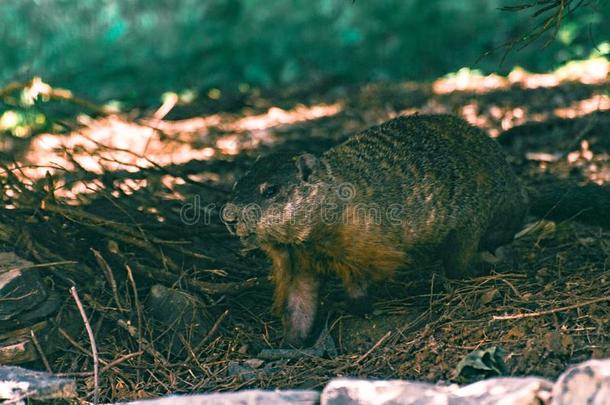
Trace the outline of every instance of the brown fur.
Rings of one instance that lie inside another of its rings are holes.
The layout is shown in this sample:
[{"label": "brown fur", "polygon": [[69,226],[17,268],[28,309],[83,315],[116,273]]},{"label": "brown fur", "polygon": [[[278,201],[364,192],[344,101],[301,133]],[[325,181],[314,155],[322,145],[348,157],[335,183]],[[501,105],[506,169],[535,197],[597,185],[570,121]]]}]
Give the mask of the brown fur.
[{"label": "brown fur", "polygon": [[283,317],[287,342],[300,345],[309,337],[317,310],[319,281],[322,274],[334,274],[340,277],[351,299],[358,301],[365,297],[368,284],[389,278],[400,268],[415,268],[417,257],[440,257],[449,276],[466,275],[479,250],[492,250],[509,242],[520,227],[527,210],[525,194],[496,143],[482,132],[456,117],[444,115],[422,115],[394,119],[356,135],[324,153],[319,159],[308,154],[298,156],[274,155],[257,161],[251,171],[236,184],[233,202],[239,209],[254,202],[259,209],[256,218],[239,217],[237,226],[244,240],[262,248],[272,260],[275,289],[274,310]]}]

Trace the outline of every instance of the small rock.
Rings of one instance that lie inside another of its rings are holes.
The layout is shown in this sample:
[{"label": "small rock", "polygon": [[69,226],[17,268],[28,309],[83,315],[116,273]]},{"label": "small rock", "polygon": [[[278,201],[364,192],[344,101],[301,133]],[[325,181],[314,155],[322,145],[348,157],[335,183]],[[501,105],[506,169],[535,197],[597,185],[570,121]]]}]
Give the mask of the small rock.
[{"label": "small rock", "polygon": [[378,405],[385,404],[401,405],[406,404],[447,404],[447,396],[451,391],[452,387],[435,386],[430,384],[397,380],[379,381],[354,380],[346,379],[334,379],[324,389],[321,396],[321,405],[342,405],[353,404],[357,405],[372,404]]},{"label": "small rock", "polygon": [[274,374],[280,372],[287,362],[285,360],[270,362],[265,364],[263,360],[259,359],[249,359],[244,361],[230,361],[227,370],[228,376],[236,376],[241,381],[245,381]]},{"label": "small rock", "polygon": [[331,358],[338,356],[338,351],[335,342],[326,326],[322,331],[320,335],[313,346],[314,349],[318,349],[325,355]]},{"label": "small rock", "polygon": [[255,369],[258,368],[264,364],[264,361],[259,359],[253,358],[254,359],[249,359],[244,361],[244,363],[251,367]]},{"label": "small rock", "polygon": [[238,377],[238,379],[242,381],[251,379],[255,379],[258,373],[258,371],[253,367],[244,362],[235,361],[231,361],[228,363],[227,374],[230,377]]},{"label": "small rock", "polygon": [[151,287],[147,303],[147,307],[151,315],[158,321],[178,332],[184,335],[189,335],[191,341],[199,341],[205,336],[211,326],[210,322],[203,317],[206,312],[201,303],[197,298],[185,292],[172,289],[158,284]]}]

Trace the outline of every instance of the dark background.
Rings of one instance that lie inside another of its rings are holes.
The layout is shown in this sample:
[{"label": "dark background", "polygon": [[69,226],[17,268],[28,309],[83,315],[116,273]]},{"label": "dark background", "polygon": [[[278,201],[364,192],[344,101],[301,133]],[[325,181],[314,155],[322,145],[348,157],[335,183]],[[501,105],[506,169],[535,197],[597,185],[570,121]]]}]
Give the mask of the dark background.
[{"label": "dark background", "polygon": [[607,53],[610,25],[602,23],[610,14],[610,1],[593,1],[590,7],[582,7],[564,21],[554,42],[542,50],[544,39],[522,50],[513,50],[502,64],[504,48],[480,59],[483,54],[529,32],[539,21],[531,16],[534,11],[504,12],[499,7],[518,3],[505,0],[386,0],[382,1],[320,0],[134,0],[119,1],[97,0],[12,0],[0,2],[0,83],[15,80],[26,80],[36,74],[53,86],[64,86],[84,96],[100,101],[115,98],[155,104],[162,92],[192,89],[205,93],[214,88],[234,92],[311,82],[355,83],[385,80],[430,80],[465,66],[489,72],[507,73],[516,64],[533,71],[549,71],[568,60],[587,58],[593,53]]}]

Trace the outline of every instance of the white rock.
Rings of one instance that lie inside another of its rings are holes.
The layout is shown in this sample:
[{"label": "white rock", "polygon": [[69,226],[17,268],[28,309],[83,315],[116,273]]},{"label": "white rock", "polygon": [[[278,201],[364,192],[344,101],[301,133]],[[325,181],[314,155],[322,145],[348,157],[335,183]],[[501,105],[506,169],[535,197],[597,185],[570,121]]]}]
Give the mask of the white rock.
[{"label": "white rock", "polygon": [[594,405],[606,405],[610,404],[610,359],[605,359],[601,360],[591,360],[570,368],[564,372],[553,386],[551,405],[577,405],[581,404]]},{"label": "white rock", "polygon": [[20,367],[4,366],[0,366],[0,400],[4,400],[17,404],[30,399],[36,399],[41,400],[45,399],[68,398],[72,398],[76,396],[75,384],[73,380],[56,377],[48,373],[28,370]]},{"label": "white rock", "polygon": [[340,379],[331,381],[325,388],[322,394],[321,405],[344,405],[348,404],[369,405],[380,405],[384,404],[401,405],[443,405],[447,404],[474,405],[537,405],[541,403],[548,403],[552,387],[552,383],[544,379],[535,377],[517,378],[508,377],[489,379],[461,387],[456,385],[440,386],[430,384],[397,380],[383,381],[375,381]]},{"label": "white rock", "polygon": [[319,392],[304,390],[269,391],[255,390],[248,390],[244,391],[231,393],[223,393],[203,395],[173,396],[156,399],[131,402],[125,405],[269,405],[267,404],[280,405],[296,404],[299,405],[312,405],[317,404],[320,396]]}]

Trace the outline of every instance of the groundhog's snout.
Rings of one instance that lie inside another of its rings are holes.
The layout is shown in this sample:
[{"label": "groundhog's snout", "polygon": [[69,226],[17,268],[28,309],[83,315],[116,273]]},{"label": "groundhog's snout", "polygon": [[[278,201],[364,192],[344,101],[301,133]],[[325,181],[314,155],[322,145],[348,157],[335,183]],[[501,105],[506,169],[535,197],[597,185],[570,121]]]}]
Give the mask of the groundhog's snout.
[{"label": "groundhog's snout", "polygon": [[243,223],[236,223],[234,227],[236,235],[241,238],[246,237],[248,234],[249,233],[247,228],[245,224]]},{"label": "groundhog's snout", "polygon": [[243,209],[239,206],[232,203],[228,203],[223,208],[221,212],[222,220],[226,226],[230,233],[240,238],[242,244],[246,250],[249,250],[257,247],[256,237],[249,226],[247,222],[244,221]]},{"label": "groundhog's snout", "polygon": [[240,210],[238,206],[231,203],[227,203],[223,208],[221,212],[222,221],[225,223],[229,232],[238,236],[241,238],[247,234],[247,229],[245,225],[239,221],[240,215],[239,216]]}]

